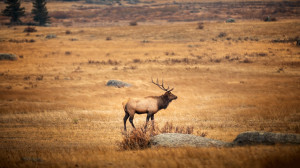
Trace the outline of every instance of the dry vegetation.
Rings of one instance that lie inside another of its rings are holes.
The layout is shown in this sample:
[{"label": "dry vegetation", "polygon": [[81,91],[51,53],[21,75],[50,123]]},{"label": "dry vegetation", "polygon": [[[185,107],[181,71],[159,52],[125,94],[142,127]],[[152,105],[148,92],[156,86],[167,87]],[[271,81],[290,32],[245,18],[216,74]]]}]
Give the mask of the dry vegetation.
[{"label": "dry vegetation", "polygon": [[[264,131],[290,133],[300,133],[300,49],[294,40],[300,36],[300,20],[293,17],[300,14],[296,12],[289,17],[279,19],[275,22],[264,22],[260,20],[246,20],[242,19],[235,23],[227,23],[216,21],[200,21],[203,27],[199,29],[199,22],[170,22],[158,21],[139,23],[135,26],[123,25],[122,21],[114,22],[114,26],[87,27],[93,22],[93,18],[88,18],[88,23],[80,22],[81,26],[59,24],[70,22],[70,18],[53,20],[56,27],[35,27],[36,32],[24,32],[27,26],[10,27],[0,26],[0,53],[13,53],[21,57],[16,61],[0,61],[0,167],[162,167],[292,167],[299,164],[300,146],[264,146],[221,148],[178,148],[172,149],[164,148],[127,151],[120,151],[118,144],[122,141],[123,117],[122,101],[130,97],[139,97],[164,94],[150,82],[151,77],[163,78],[167,84],[175,88],[174,92],[178,97],[167,109],[159,112],[154,119],[161,129],[166,122],[173,123],[174,127],[193,127],[193,134],[223,141],[232,141],[238,133],[245,131]],[[81,2],[63,3],[50,2],[48,11],[63,10],[71,10],[79,6],[88,7],[98,6]],[[119,79],[134,85],[128,88],[116,88],[104,86],[109,79]],[[146,115],[135,115],[135,126],[142,126],[146,119]],[[56,34],[56,38],[46,39],[47,34]],[[123,22],[129,23],[134,19],[130,17]],[[228,16],[221,14],[224,19]]]},{"label": "dry vegetation", "polygon": [[[159,134],[166,133],[175,133],[188,134],[192,134],[194,129],[193,126],[186,126],[188,127],[180,126],[174,126],[173,123],[167,122],[166,122],[164,126],[160,128],[156,125],[154,126],[150,124],[147,125],[147,127],[143,126],[144,127],[139,127],[131,131],[129,131],[123,132],[123,136],[122,141],[118,143],[118,146],[120,150],[136,150],[149,148],[151,147],[150,142],[151,137],[152,137]],[[204,137],[208,134],[204,132],[200,133],[200,136]]]}]

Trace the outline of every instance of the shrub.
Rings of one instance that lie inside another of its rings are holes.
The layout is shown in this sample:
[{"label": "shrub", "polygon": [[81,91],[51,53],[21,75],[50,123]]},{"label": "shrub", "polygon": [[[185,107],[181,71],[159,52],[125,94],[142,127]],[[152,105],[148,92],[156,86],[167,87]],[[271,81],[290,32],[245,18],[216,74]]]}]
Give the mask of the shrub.
[{"label": "shrub", "polygon": [[252,63],[252,61],[247,58],[246,58],[242,61],[240,62],[244,63]]},{"label": "shrub", "polygon": [[263,19],[265,22],[277,21],[278,20],[274,17],[273,17],[268,16]]},{"label": "shrub", "polygon": [[204,23],[203,22],[199,22],[197,25],[197,29],[203,29],[204,27]]},{"label": "shrub", "polygon": [[268,56],[268,54],[263,52],[259,53],[257,53],[257,56],[262,57]]},{"label": "shrub", "polygon": [[27,42],[32,43],[36,42],[35,41],[34,39],[31,39]]},{"label": "shrub", "polygon": [[37,32],[36,28],[34,27],[29,26],[25,28],[23,32],[29,33],[33,32]]},{"label": "shrub", "polygon": [[213,59],[215,60],[211,60],[211,62],[219,63],[223,60],[219,59]]},{"label": "shrub", "polygon": [[224,32],[221,32],[218,36],[219,38],[226,37],[228,35]]},{"label": "shrub", "polygon": [[197,131],[197,135],[203,137],[205,137],[209,134],[207,132]]},{"label": "shrub", "polygon": [[133,59],[133,63],[141,63],[141,60],[139,59]]},{"label": "shrub", "polygon": [[131,26],[137,26],[137,22],[136,21],[132,21],[128,24]]},{"label": "shrub", "polygon": [[131,132],[127,132],[123,134],[123,140],[119,144],[120,149],[125,150],[131,150],[144,149],[149,147],[150,145],[150,134],[146,134],[148,133],[144,131],[146,130],[140,129],[136,129]]},{"label": "shrub", "polygon": [[109,65],[118,65],[122,62],[118,61],[109,59],[108,61],[98,61],[90,60],[89,59],[88,64],[94,64]]},{"label": "shrub", "polygon": [[193,133],[194,127],[192,126],[185,127],[183,126],[173,126],[173,123],[171,122],[166,122],[164,126],[161,129],[157,130],[161,133],[176,133],[191,134]]}]

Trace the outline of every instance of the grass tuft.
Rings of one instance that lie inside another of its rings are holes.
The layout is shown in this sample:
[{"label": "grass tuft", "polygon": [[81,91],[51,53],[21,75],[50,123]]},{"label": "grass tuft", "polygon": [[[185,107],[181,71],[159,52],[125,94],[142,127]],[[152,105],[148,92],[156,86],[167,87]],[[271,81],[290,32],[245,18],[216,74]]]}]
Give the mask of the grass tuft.
[{"label": "grass tuft", "polygon": [[145,131],[145,129],[143,128],[140,128],[136,129],[132,130],[134,131],[128,132],[123,133],[123,138],[121,142],[118,145],[121,150],[135,150],[148,148],[150,145],[150,140],[151,136],[150,136],[149,132]]},{"label": "grass tuft", "polygon": [[150,147],[150,141],[151,137],[159,134],[166,133],[177,133],[188,134],[192,134],[194,130],[194,126],[186,126],[188,127],[180,126],[174,126],[172,122],[166,122],[164,126],[160,129],[157,125],[155,129],[153,127],[149,127],[149,125],[147,125],[146,129],[145,127],[141,127],[133,130],[130,132],[123,132],[123,136],[122,141],[118,143],[119,149],[122,150],[134,150],[145,149]]}]

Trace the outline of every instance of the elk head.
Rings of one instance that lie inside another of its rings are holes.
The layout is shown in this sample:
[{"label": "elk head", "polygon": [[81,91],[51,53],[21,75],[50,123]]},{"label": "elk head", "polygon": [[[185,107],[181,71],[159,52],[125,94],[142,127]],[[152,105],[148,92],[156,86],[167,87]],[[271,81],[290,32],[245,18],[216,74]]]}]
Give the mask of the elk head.
[{"label": "elk head", "polygon": [[177,99],[177,96],[171,93],[171,91],[175,88],[169,89],[169,85],[168,88],[165,88],[163,83],[163,79],[162,82],[161,86],[158,82],[158,78],[156,82],[156,84],[153,80],[152,78],[152,83],[154,84],[164,91],[165,91],[165,94],[162,96],[170,102],[173,100]]}]

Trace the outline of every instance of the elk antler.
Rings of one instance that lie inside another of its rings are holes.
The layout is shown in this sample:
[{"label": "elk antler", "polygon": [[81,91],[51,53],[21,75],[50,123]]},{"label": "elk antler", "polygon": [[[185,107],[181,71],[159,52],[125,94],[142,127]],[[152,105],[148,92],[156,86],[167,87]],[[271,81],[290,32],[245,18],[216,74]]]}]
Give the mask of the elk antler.
[{"label": "elk antler", "polygon": [[155,82],[154,82],[152,78],[151,79],[153,84],[157,85],[159,88],[167,92],[170,91],[171,91],[175,88],[169,89],[169,85],[167,89],[164,87],[163,81],[162,79],[162,84],[160,85],[157,78],[156,84]]}]

